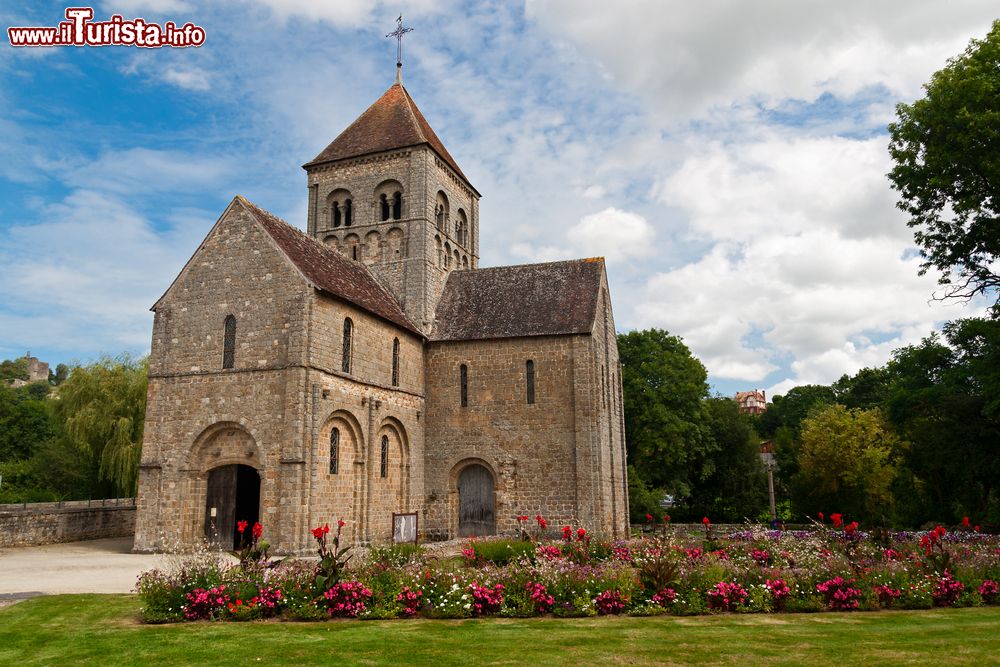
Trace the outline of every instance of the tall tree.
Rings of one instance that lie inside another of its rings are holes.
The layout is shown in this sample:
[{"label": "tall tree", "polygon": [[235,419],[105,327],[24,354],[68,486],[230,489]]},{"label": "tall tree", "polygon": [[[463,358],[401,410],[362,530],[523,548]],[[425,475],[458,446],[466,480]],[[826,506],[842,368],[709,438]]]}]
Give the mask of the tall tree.
[{"label": "tall tree", "polygon": [[894,500],[891,489],[905,444],[888,427],[880,410],[848,409],[841,405],[830,405],[803,422],[799,455],[799,472],[794,483],[800,509],[811,515],[818,511],[840,512],[848,516],[884,525],[891,520]]},{"label": "tall tree", "polygon": [[61,384],[55,410],[70,442],[79,449],[88,450],[99,464],[99,477],[112,483],[116,492],[129,495],[135,493],[145,414],[147,379],[147,359],[136,361],[127,356],[115,359],[104,358],[94,364],[74,368],[66,381]]},{"label": "tall tree", "polygon": [[906,461],[913,478],[910,521],[922,521],[932,518],[943,521],[954,521],[968,514],[984,522],[1000,520],[1000,417],[996,392],[1000,387],[1000,321],[968,319],[948,323],[944,328],[944,339],[935,333],[920,344],[898,350],[888,367],[892,379],[887,405],[889,417],[903,436],[913,444]]},{"label": "tall tree", "polygon": [[759,439],[751,427],[749,417],[740,413],[736,402],[730,398],[717,397],[706,400],[708,422],[716,448],[709,453],[711,473],[703,480],[695,485],[684,505],[687,515],[698,518],[708,516],[720,521],[742,522],[745,518],[754,519],[768,506],[766,474],[759,455]]},{"label": "tall tree", "polygon": [[712,436],[704,400],[708,397],[707,371],[678,336],[671,335],[665,330],[651,329],[619,335],[618,342],[621,362],[626,434],[629,459],[633,469],[649,486],[680,497],[688,496],[694,486],[708,477],[713,472],[711,454],[717,447]]},{"label": "tall tree", "polygon": [[895,166],[888,175],[900,197],[897,206],[911,216],[907,224],[915,230],[914,236],[922,255],[921,275],[933,267],[943,272],[938,282],[945,287],[943,297],[970,298],[978,294],[996,293],[995,307],[1000,309],[1000,280],[996,261],[1000,254],[1000,19],[983,40],[973,40],[964,53],[950,60],[924,87],[927,95],[911,104],[899,104],[896,109],[897,121],[888,126],[891,138],[889,150]]}]

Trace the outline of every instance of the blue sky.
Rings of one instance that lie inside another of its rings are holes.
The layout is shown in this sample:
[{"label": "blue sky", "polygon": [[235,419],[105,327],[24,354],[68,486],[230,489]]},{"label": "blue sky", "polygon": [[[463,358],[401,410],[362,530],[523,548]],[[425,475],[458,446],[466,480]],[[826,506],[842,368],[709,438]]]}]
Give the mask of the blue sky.
[{"label": "blue sky", "polygon": [[[423,0],[388,3],[347,0],[117,0],[95,5],[98,20],[115,13],[157,21],[194,22],[207,30],[206,44],[198,49],[65,48],[0,50],[0,359],[31,352],[52,363],[149,350],[151,306],[237,192],[302,228],[305,224],[306,182],[301,167],[392,84],[396,44],[384,38],[399,11],[415,29],[404,41],[405,84],[432,125],[481,193],[481,263],[493,265],[596,255],[607,257],[618,330],[656,326],[680,335],[707,366],[714,389],[727,394],[759,386],[779,393],[798,383],[831,382],[844,373],[884,362],[895,348],[918,341],[943,320],[974,314],[979,308],[929,303],[936,277],[918,277],[911,236],[884,175],[889,168],[885,127],[896,103],[920,96],[920,85],[1000,15],[990,2],[740,2],[578,1],[478,2]],[[3,25],[56,25],[67,5],[36,0],[0,10]]]}]

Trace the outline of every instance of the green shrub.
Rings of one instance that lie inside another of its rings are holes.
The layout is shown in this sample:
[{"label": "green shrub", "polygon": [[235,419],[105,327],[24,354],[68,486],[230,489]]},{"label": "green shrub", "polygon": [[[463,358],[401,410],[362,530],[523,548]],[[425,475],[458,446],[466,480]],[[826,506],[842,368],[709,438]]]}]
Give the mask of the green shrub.
[{"label": "green shrub", "polygon": [[499,540],[492,540],[488,541],[476,541],[471,544],[477,561],[489,562],[501,566],[524,558],[533,559],[535,547],[531,541]]}]

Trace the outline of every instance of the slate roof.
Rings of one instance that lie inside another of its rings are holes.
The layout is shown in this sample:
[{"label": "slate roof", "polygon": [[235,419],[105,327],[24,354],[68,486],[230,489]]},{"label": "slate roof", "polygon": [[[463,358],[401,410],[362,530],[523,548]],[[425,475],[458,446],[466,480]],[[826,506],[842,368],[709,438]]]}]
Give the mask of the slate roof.
[{"label": "slate roof", "polygon": [[395,83],[374,103],[312,160],[305,167],[333,161],[423,144],[428,145],[471,187],[468,180],[428,123],[401,83]]},{"label": "slate roof", "polygon": [[604,269],[603,257],[567,261],[455,271],[449,275],[440,301],[437,307],[431,340],[440,341],[473,340],[549,335],[589,333],[593,328]]},{"label": "slate roof", "polygon": [[315,287],[333,296],[353,304],[422,337],[422,333],[405,315],[394,296],[375,279],[361,263],[347,259],[344,255],[312,238],[265,210],[258,207],[241,196],[237,196],[237,200],[251,213],[279,248]]}]

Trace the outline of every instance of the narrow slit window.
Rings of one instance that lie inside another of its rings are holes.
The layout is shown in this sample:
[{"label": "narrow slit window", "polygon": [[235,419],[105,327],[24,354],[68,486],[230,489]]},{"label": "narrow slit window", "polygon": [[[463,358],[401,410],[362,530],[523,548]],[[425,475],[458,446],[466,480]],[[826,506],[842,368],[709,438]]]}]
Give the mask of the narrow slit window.
[{"label": "narrow slit window", "polygon": [[345,318],[343,328],[342,357],[342,371],[346,373],[351,373],[351,368],[352,336],[353,332],[353,321],[349,318]]},{"label": "narrow slit window", "polygon": [[334,475],[338,474],[339,462],[339,444],[340,434],[338,428],[333,428],[330,437],[330,450],[329,473]]},{"label": "narrow slit window", "polygon": [[353,221],[352,214],[352,199],[346,199],[344,206],[344,226],[351,226]]},{"label": "narrow slit window", "polygon": [[535,403],[535,369],[533,360],[526,360],[526,401],[529,405]]},{"label": "narrow slit window", "polygon": [[467,365],[463,364],[460,367],[460,403],[461,407],[468,407],[468,369]]},{"label": "narrow slit window", "polygon": [[225,318],[224,325],[224,342],[223,369],[230,369],[234,368],[236,339],[236,319],[233,315],[229,315]]},{"label": "narrow slit window", "polygon": [[387,477],[388,469],[388,460],[389,444],[387,435],[383,435],[381,440],[380,457],[380,477],[385,478]]},{"label": "narrow slit window", "polygon": [[399,354],[400,344],[398,338],[394,338],[392,348],[392,373],[391,382],[392,386],[399,386]]}]

